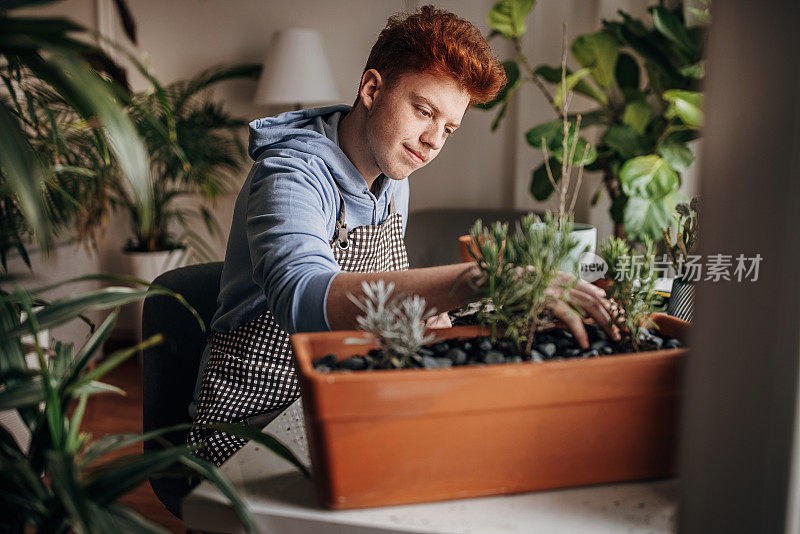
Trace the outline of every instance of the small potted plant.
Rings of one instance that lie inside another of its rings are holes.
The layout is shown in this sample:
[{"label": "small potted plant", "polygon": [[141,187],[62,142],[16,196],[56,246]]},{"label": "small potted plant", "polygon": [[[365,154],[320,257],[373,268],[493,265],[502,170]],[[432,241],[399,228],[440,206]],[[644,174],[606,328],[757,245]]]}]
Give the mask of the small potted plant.
[{"label": "small potted plant", "polygon": [[667,309],[668,314],[690,322],[693,317],[695,286],[699,273],[696,269],[698,265],[691,253],[697,242],[699,211],[699,197],[694,197],[689,204],[683,203],[678,204],[673,215],[673,223],[670,227],[662,229],[664,249],[675,271],[673,282]]},{"label": "small potted plant", "polygon": [[[364,294],[355,298],[364,314],[358,321],[362,330],[298,334],[292,337],[301,388],[315,481],[323,503],[332,508],[368,507],[667,476],[674,474],[674,452],[680,371],[685,323],[674,318],[651,313],[648,284],[619,285],[620,324],[627,335],[621,342],[612,342],[596,324],[586,324],[592,347],[580,350],[570,332],[554,323],[548,313],[548,302],[565,296],[569,283],[553,291],[553,281],[562,277],[557,270],[574,245],[568,221],[530,216],[519,222],[512,233],[500,225],[483,230],[476,242],[480,248],[481,324],[426,332],[422,322],[432,312],[418,296],[393,295],[393,286],[379,283],[364,287]],[[639,319],[651,321],[631,329],[625,326]],[[632,334],[648,340],[631,342]]]}]

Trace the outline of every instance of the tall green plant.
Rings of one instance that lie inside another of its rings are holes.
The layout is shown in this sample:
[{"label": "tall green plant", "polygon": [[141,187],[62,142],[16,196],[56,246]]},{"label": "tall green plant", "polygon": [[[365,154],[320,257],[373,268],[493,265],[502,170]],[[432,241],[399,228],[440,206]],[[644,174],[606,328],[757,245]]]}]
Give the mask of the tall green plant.
[{"label": "tall green plant", "polygon": [[[94,139],[102,167],[115,163],[140,206],[143,224],[151,225],[152,200],[145,148],[124,108],[125,92],[118,76],[122,71],[102,50],[87,39],[93,36],[87,29],[67,19],[14,16],[16,8],[52,3],[45,0],[19,0],[0,5],[0,72],[7,94],[0,102],[0,193],[3,214],[13,214],[11,219],[4,218],[0,255],[4,268],[7,250],[16,249],[27,262],[24,240],[30,236],[40,249],[46,252],[61,221],[50,213],[53,192],[61,186],[63,173],[93,171],[93,167],[80,166],[68,171],[63,161],[49,159],[53,152],[40,153],[32,140],[46,125],[56,146],[62,139],[57,117],[42,117],[35,108],[36,97],[27,81],[32,80],[51,91],[80,120],[80,127],[90,131]],[[115,2],[129,37],[135,42],[135,31],[124,1]],[[104,73],[118,77],[101,76],[87,61],[103,67]],[[79,206],[82,199],[74,199]]]},{"label": "tall green plant", "polygon": [[[668,225],[675,205],[682,197],[678,192],[682,173],[695,159],[687,143],[698,137],[702,121],[702,94],[699,87],[704,76],[703,49],[708,9],[691,13],[701,23],[696,26],[687,25],[682,6],[672,9],[659,5],[650,8],[651,24],[647,24],[621,11],[618,21],[604,20],[601,31],[577,36],[571,43],[572,58],[581,68],[562,77],[560,68],[547,65],[532,66],[523,52],[522,39],[526,31],[525,20],[534,7],[535,0],[501,0],[490,9],[487,20],[494,36],[499,36],[514,44],[516,55],[503,63],[509,81],[495,100],[480,107],[487,109],[500,107],[491,129],[496,129],[504,117],[511,97],[525,82],[532,82],[540,90],[559,118],[537,125],[526,133],[528,144],[541,151],[543,137],[552,157],[532,172],[530,190],[535,199],[542,201],[549,198],[561,176],[560,169],[565,157],[562,121],[564,99],[572,90],[593,101],[595,108],[583,114],[580,123],[570,114],[569,145],[573,145],[572,137],[578,135],[580,140],[575,156],[584,161],[587,171],[602,171],[602,179],[591,200],[594,206],[605,189],[611,202],[610,215],[615,224],[615,235],[639,242],[646,237],[658,240],[662,228]],[[592,126],[599,130],[599,142],[595,148],[579,133]],[[548,174],[548,165],[554,170],[552,180]]]},{"label": "tall green plant", "polygon": [[563,283],[561,293],[553,293],[552,288],[563,270],[575,272],[577,266],[567,263],[578,242],[571,234],[573,226],[571,219],[558,218],[548,212],[543,220],[532,214],[527,215],[517,222],[513,233],[509,234],[507,224],[497,223],[486,229],[479,219],[470,230],[473,243],[470,251],[481,273],[475,285],[481,296],[481,306],[478,312],[479,321],[489,327],[491,337],[494,341],[500,334],[514,341],[520,351],[529,353],[536,333],[546,321],[545,311],[551,305],[565,296],[571,284]]},{"label": "tall green plant", "polygon": [[[260,64],[208,68],[188,80],[171,83],[161,92],[149,90],[135,94],[130,105],[131,116],[148,149],[150,170],[153,177],[150,188],[151,206],[148,219],[152,224],[144,224],[141,215],[145,208],[123,183],[119,184],[114,193],[114,202],[128,212],[134,236],[126,248],[133,251],[159,251],[189,245],[191,253],[199,259],[208,260],[214,256],[213,252],[194,229],[199,224],[203,224],[212,236],[219,231],[208,203],[227,192],[232,181],[238,177],[247,152],[238,137],[248,121],[230,116],[221,103],[211,100],[210,91],[215,85],[228,80],[257,78],[261,70]],[[179,198],[199,195],[203,202],[198,208],[181,206]],[[171,235],[171,226],[176,224],[182,229],[178,236]],[[171,143],[163,143],[163,131],[170,132]]]},{"label": "tall green plant", "polygon": [[[91,292],[68,296],[36,308],[33,304],[41,290],[30,292],[19,289],[0,297],[0,410],[15,409],[31,433],[30,445],[24,450],[6,429],[0,426],[0,528],[5,533],[22,531],[105,533],[119,530],[137,532],[159,532],[163,530],[116,501],[150,477],[197,475],[212,482],[230,500],[250,533],[256,531],[252,518],[230,483],[217,467],[195,455],[192,447],[176,446],[109,459],[108,455],[122,448],[189,426],[181,425],[143,434],[106,435],[95,440],[80,427],[90,396],[101,393],[125,394],[121,390],[99,380],[107,373],[140,350],[161,342],[162,336],[156,335],[136,346],[113,353],[101,360],[103,345],[115,325],[119,306],[143,298],[146,292],[171,295],[188,306],[181,297],[162,288],[137,289],[123,286],[114,286]],[[114,310],[79,350],[56,341],[51,348],[38,345],[38,334],[42,329],[69,323],[87,310]],[[277,440],[245,425],[219,424],[208,427],[257,441],[294,464],[308,477],[307,469]],[[39,365],[29,367],[25,354],[33,351]],[[32,344],[22,341],[25,334],[32,336]]]},{"label": "tall green plant", "polygon": [[652,329],[657,327],[649,317],[659,309],[660,298],[655,289],[656,278],[655,263],[655,246],[651,239],[645,238],[642,254],[637,254],[625,240],[611,236],[599,247],[599,254],[608,265],[606,294],[613,301],[614,307],[610,312],[612,324],[617,324],[630,343],[633,350],[639,350],[645,328]]}]

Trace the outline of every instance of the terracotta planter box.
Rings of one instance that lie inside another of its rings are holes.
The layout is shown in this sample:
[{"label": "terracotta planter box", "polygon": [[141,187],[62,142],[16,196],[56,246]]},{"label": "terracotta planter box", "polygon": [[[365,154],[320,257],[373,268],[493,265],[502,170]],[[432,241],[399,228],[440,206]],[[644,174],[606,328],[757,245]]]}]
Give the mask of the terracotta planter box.
[{"label": "terracotta planter box", "polygon": [[[687,348],[586,359],[457,367],[449,369],[420,369],[317,373],[311,361],[333,351],[340,359],[375,348],[373,344],[345,344],[347,338],[365,338],[360,331],[292,335],[301,387],[315,482],[322,500],[328,507],[342,509],[421,502],[673,476],[681,365]],[[663,315],[655,316],[663,333],[684,340],[688,323]],[[477,336],[477,327],[458,327],[433,331],[439,339]]]}]

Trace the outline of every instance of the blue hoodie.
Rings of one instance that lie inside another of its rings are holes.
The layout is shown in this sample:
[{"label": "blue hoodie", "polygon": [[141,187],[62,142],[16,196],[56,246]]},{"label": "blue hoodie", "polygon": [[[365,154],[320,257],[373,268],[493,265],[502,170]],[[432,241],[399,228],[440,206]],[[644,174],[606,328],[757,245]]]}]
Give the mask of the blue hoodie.
[{"label": "blue hoodie", "polygon": [[327,294],[332,280],[340,270],[330,248],[341,200],[337,188],[344,197],[348,230],[358,226],[381,224],[388,215],[390,197],[394,193],[396,208],[403,216],[403,231],[407,219],[409,192],[408,179],[397,181],[380,176],[381,183],[377,196],[370,192],[364,179],[338,145],[338,123],[349,112],[350,106],[341,105],[290,112],[273,117],[257,119],[250,123],[249,154],[255,162],[237,198],[226,253],[217,310],[211,324],[212,331],[226,332],[252,321],[269,308],[283,329],[290,332],[331,330],[325,312]]}]

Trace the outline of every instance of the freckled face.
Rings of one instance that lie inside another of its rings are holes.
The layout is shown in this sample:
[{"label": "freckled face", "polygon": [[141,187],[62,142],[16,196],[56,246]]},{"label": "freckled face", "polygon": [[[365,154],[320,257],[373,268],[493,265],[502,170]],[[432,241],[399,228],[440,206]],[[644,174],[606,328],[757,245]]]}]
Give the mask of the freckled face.
[{"label": "freckled face", "polygon": [[378,90],[370,106],[366,128],[367,144],[372,159],[383,174],[393,179],[403,179],[416,170],[424,166],[437,156],[449,136],[459,127],[470,100],[469,94],[450,77],[424,73],[409,73],[400,76],[393,86]]}]

